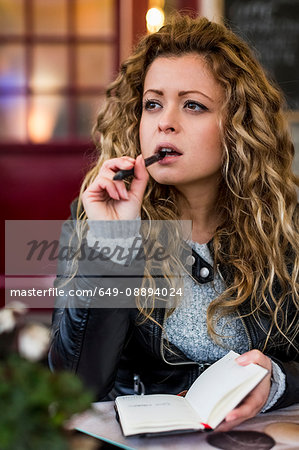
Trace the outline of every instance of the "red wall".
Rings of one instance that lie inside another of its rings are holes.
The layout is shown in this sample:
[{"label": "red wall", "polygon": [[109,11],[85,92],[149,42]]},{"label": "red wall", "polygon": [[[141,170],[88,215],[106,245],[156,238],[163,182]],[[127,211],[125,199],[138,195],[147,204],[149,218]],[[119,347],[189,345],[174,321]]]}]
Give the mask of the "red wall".
[{"label": "red wall", "polygon": [[63,219],[67,219],[69,215],[69,206],[71,202],[78,194],[85,173],[91,165],[95,155],[92,144],[88,145],[78,144],[70,145],[55,145],[55,147],[48,145],[38,145],[27,147],[7,146],[0,154],[1,189],[0,204],[1,248],[0,282],[1,290],[1,304],[4,305],[4,230],[5,220]]}]

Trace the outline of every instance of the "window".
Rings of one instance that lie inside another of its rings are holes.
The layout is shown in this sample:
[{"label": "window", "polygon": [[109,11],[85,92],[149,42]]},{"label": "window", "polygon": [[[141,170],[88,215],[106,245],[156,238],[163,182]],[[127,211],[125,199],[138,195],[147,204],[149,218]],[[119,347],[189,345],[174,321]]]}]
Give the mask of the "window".
[{"label": "window", "polygon": [[26,144],[68,142],[88,139],[94,119],[106,86],[114,78],[119,62],[119,34],[118,30],[119,0],[0,0],[0,41],[1,45],[0,64],[0,144],[7,142]]}]

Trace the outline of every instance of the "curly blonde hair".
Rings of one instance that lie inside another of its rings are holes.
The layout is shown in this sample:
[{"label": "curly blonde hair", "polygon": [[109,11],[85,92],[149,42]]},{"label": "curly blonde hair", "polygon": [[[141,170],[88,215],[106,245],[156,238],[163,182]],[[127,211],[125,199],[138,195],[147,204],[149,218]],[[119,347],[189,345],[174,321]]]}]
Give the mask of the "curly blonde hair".
[{"label": "curly blonde hair", "polygon": [[[140,41],[132,55],[122,65],[118,77],[107,89],[105,106],[99,114],[94,129],[94,138],[100,153],[97,163],[87,175],[82,185],[81,194],[97,175],[100,167],[106,159],[128,155],[135,158],[140,152],[139,135],[139,123],[141,118],[143,86],[147,70],[154,59],[160,56],[179,56],[192,53],[200,54],[205,60],[212,73],[225,92],[221,128],[223,152],[222,178],[217,208],[223,221],[214,234],[213,244],[215,263],[231,268],[231,283],[224,292],[210,304],[207,315],[208,330],[212,337],[217,340],[215,326],[218,319],[237,311],[241,304],[249,304],[248,315],[253,315],[260,324],[264,315],[271,318],[271,326],[265,346],[273,344],[272,340],[293,345],[298,332],[299,323],[298,318],[298,215],[296,187],[299,183],[291,168],[294,155],[294,149],[283,110],[284,101],[279,89],[270,82],[248,46],[225,26],[211,22],[205,18],[191,18],[187,16],[176,15],[156,33],[146,36]],[[177,194],[175,187],[157,184],[151,177],[142,203],[142,218],[152,220],[166,219],[171,220],[179,218]],[[283,312],[287,298],[289,310],[295,311],[293,315]],[[82,210],[82,203],[79,197],[78,216]],[[143,311],[146,317],[151,315]]]}]

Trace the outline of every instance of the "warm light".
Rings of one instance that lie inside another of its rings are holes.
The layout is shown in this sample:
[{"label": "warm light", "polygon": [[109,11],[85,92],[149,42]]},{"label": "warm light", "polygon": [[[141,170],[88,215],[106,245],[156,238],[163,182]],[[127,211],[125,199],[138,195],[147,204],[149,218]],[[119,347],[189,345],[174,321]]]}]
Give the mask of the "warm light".
[{"label": "warm light", "polygon": [[35,143],[40,143],[48,141],[52,134],[52,121],[48,114],[44,114],[37,111],[33,111],[29,116],[28,121],[28,130],[29,136],[31,141]]},{"label": "warm light", "polygon": [[42,102],[37,102],[31,106],[29,113],[28,120],[28,134],[31,141],[35,143],[41,143],[46,142],[52,137],[55,125],[57,121],[57,117],[61,106],[59,100],[53,99],[51,103],[45,104]]},{"label": "warm light", "polygon": [[148,10],[146,16],[146,22],[148,31],[151,33],[157,32],[163,25],[164,23],[164,13],[162,9],[160,8],[155,7]]}]

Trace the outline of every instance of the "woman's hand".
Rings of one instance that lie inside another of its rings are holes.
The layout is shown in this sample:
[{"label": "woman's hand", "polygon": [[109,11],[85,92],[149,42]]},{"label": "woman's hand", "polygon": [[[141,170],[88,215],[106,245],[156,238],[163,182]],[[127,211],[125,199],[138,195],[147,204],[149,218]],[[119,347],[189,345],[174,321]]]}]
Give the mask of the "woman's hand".
[{"label": "woman's hand", "polygon": [[270,381],[271,377],[272,367],[271,360],[261,352],[258,350],[252,350],[241,355],[240,357],[236,358],[236,362],[244,367],[250,363],[254,363],[266,368],[269,372],[265,377],[243,400],[235,409],[228,413],[224,421],[217,427],[216,431],[227,431],[235,427],[244,421],[257,415],[263,407],[267,400],[269,395],[271,383]]},{"label": "woman's hand", "polygon": [[[97,176],[84,192],[82,196],[83,205],[89,220],[134,220],[140,215],[142,200],[149,176],[141,154],[135,159],[125,156],[124,157],[111,159],[104,162]],[[120,180],[114,182],[113,177],[118,170],[127,170],[132,168],[134,167],[134,175],[129,191],[127,191],[124,181]]]}]

